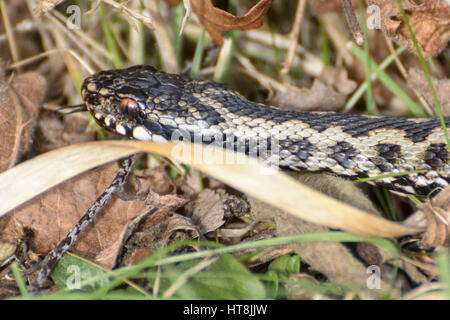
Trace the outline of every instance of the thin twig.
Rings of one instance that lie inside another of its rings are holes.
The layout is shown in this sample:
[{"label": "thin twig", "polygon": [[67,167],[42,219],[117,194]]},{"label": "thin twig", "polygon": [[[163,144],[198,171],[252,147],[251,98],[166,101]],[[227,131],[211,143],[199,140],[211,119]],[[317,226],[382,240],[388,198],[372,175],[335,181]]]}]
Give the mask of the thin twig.
[{"label": "thin twig", "polygon": [[16,61],[20,59],[17,48],[17,45],[13,36],[13,29],[10,22],[6,6],[4,2],[4,0],[0,0],[0,11],[2,12],[3,24],[6,31],[8,41],[9,45],[10,51],[13,61]]},{"label": "thin twig", "polygon": [[41,268],[34,282],[29,286],[28,291],[31,294],[36,294],[51,272],[54,266],[57,262],[64,254],[74,244],[78,237],[79,233],[86,229],[93,221],[95,217],[106,204],[113,196],[116,192],[120,191],[125,183],[127,178],[136,159],[136,155],[124,159],[123,166],[119,171],[111,184],[97,199],[94,203],[79,220],[78,222],[66,236],[55,248],[48,252],[46,256],[40,264]]},{"label": "thin twig", "polygon": [[306,0],[298,0],[295,18],[293,26],[288,36],[290,43],[286,59],[284,62],[284,65],[280,72],[281,75],[285,75],[289,73],[291,67],[294,60],[298,42],[298,38],[301,28],[305,9],[306,5]]},{"label": "thin twig", "polygon": [[359,46],[363,45],[364,41],[364,38],[359,24],[358,19],[353,8],[351,0],[342,0],[342,3],[346,19],[354,40]]}]

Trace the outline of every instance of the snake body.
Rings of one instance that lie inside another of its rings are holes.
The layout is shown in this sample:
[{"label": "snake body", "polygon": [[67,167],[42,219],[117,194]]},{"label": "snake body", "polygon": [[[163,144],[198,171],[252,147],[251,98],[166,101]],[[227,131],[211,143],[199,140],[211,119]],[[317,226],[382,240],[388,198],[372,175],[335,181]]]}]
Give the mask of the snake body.
[{"label": "snake body", "polygon": [[[86,107],[101,126],[120,135],[140,140],[165,141],[187,139],[191,141],[217,145],[221,147],[238,151],[254,156],[267,163],[298,170],[318,171],[325,170],[340,176],[354,178],[382,176],[373,183],[389,189],[406,193],[426,195],[434,189],[446,187],[450,180],[449,151],[440,122],[436,119],[405,119],[325,112],[305,112],[281,110],[271,106],[250,102],[238,93],[219,83],[193,79],[180,75],[166,73],[149,66],[139,65],[124,69],[103,71],[86,78],[82,87],[82,96]],[[450,126],[450,117],[445,117],[446,126]]]}]

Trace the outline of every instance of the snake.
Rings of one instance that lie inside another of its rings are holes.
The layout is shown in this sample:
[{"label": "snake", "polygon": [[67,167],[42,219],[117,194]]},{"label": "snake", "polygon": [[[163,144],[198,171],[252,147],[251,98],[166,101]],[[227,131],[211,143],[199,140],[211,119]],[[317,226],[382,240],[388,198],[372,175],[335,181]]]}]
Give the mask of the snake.
[{"label": "snake", "polygon": [[[220,83],[207,80],[192,79],[184,75],[167,73],[148,65],[136,65],[125,69],[105,70],[89,76],[84,80],[81,91],[83,109],[90,112],[97,123],[108,131],[132,139],[158,142],[181,141],[211,145],[243,153],[256,158],[267,164],[292,170],[327,171],[338,176],[354,179],[370,178],[370,183],[405,194],[428,195],[433,191],[440,190],[448,186],[450,177],[449,151],[442,123],[438,118],[401,118],[372,116],[350,113],[328,112],[307,112],[281,109],[276,107],[250,101],[237,92]],[[444,117],[446,127],[450,127],[450,117]]]}]

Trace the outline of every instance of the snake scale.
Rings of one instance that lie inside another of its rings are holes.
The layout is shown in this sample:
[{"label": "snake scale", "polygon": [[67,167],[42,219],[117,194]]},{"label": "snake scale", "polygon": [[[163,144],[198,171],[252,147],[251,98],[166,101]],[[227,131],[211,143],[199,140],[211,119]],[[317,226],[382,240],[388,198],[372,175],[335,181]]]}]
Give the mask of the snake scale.
[{"label": "snake scale", "polygon": [[[305,112],[282,110],[267,105],[250,102],[238,93],[217,82],[191,79],[182,75],[165,73],[150,66],[138,65],[126,69],[102,71],[86,78],[82,87],[83,108],[89,111],[101,126],[117,134],[140,140],[165,141],[186,139],[190,141],[211,144],[245,153],[257,157],[264,162],[296,170],[320,171],[325,170],[340,176],[354,178],[382,176],[372,183],[403,193],[427,195],[433,190],[446,187],[450,180],[449,151],[439,119],[406,119],[326,112]],[[450,117],[445,117],[446,126],[450,126]]]}]

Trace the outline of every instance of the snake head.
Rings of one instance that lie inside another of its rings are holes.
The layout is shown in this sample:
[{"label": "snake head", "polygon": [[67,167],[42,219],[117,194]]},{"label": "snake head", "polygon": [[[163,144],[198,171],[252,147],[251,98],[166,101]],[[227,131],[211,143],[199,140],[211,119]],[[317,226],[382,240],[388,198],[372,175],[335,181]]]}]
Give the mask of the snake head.
[{"label": "snake head", "polygon": [[124,69],[103,71],[86,78],[82,86],[81,95],[88,110],[100,125],[110,131],[124,136],[141,140],[154,140],[154,134],[145,123],[152,112],[154,107],[153,98],[160,92],[163,85],[157,75],[158,71],[151,66],[139,65]]}]

